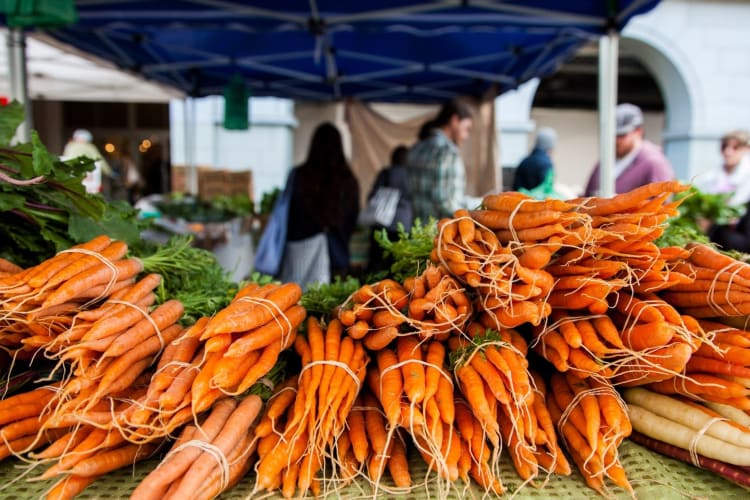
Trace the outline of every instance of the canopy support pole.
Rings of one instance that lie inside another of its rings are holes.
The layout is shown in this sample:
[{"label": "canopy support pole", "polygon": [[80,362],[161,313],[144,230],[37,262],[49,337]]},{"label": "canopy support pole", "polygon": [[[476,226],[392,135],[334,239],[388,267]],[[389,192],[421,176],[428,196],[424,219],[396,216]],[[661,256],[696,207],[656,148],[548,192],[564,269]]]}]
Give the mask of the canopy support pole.
[{"label": "canopy support pole", "polygon": [[195,160],[196,140],[196,105],[195,98],[191,96],[187,96],[183,101],[183,110],[185,141],[186,179],[186,191],[190,194],[198,195],[198,174]]},{"label": "canopy support pole", "polygon": [[612,197],[615,193],[615,177],[614,173],[616,125],[615,110],[617,103],[618,44],[619,36],[616,30],[612,29],[599,40],[599,75],[598,84],[599,88],[598,97],[599,116],[600,180],[600,190],[599,195],[603,197]]},{"label": "canopy support pole", "polygon": [[31,103],[29,102],[28,95],[26,60],[26,47],[25,34],[22,27],[11,27],[8,31],[7,41],[8,53],[8,66],[11,90],[11,99],[16,100],[24,105],[24,112],[25,118],[23,123],[19,127],[17,134],[17,138],[22,142],[29,142],[32,125]]}]

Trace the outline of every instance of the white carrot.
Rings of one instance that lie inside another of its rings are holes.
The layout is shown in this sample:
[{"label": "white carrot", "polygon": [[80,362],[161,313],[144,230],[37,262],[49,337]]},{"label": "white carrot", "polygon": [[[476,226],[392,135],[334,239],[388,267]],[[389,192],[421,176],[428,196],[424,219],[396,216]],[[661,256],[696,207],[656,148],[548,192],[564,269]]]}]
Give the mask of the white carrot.
[{"label": "white carrot", "polygon": [[733,406],[714,402],[706,402],[705,405],[709,408],[721,415],[736,423],[750,428],[750,416],[742,410]]},{"label": "white carrot", "polygon": [[640,387],[627,389],[624,393],[624,398],[628,403],[632,403],[642,407],[656,414],[686,426],[696,431],[702,430],[705,434],[738,446],[750,448],[750,428],[744,431],[737,426],[728,423],[722,420],[718,420],[707,413],[672,397],[650,391]]},{"label": "white carrot", "polygon": [[649,437],[698,454],[710,458],[731,464],[743,466],[750,466],[750,448],[741,447],[706,435],[698,435],[696,430],[654,413],[640,406],[628,403],[628,411],[633,429]]}]

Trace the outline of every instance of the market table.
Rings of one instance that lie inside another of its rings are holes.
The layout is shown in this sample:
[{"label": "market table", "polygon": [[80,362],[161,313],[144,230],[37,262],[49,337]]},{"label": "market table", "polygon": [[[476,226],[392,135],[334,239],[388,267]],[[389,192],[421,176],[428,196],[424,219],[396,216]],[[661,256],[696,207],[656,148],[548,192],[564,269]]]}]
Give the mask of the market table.
[{"label": "market table", "polygon": [[[637,498],[644,500],[693,499],[726,499],[750,497],[750,491],[723,479],[711,473],[655,453],[626,439],[620,447],[621,460],[635,491]],[[542,490],[527,485],[513,496],[513,492],[520,486],[521,482],[506,455],[502,464],[502,480],[507,492],[503,497],[520,499],[565,499],[602,498],[584,484],[582,477],[575,470],[570,477],[552,476]],[[128,498],[137,483],[157,465],[156,459],[138,463],[135,467],[112,472],[92,485],[76,498],[85,499],[108,498]],[[8,459],[0,463],[0,480],[5,486],[0,495],[5,500],[24,500],[41,497],[54,482],[29,482],[22,479],[13,484],[8,484],[19,477],[23,465],[20,461]],[[220,496],[224,500],[238,500],[248,498],[253,486],[252,472],[232,489]],[[372,489],[363,481],[339,492],[341,498],[372,498]],[[484,493],[473,485],[469,491],[464,491],[462,482],[458,481],[445,498],[479,498]],[[428,496],[424,487],[414,487],[411,493],[397,496],[405,500],[436,498],[436,491],[433,484]],[[418,456],[412,459],[412,478],[423,477],[426,467]],[[631,498],[624,491],[612,488],[613,498]],[[281,498],[280,495],[258,494],[257,498]],[[394,496],[385,493],[379,496],[384,498]]]}]

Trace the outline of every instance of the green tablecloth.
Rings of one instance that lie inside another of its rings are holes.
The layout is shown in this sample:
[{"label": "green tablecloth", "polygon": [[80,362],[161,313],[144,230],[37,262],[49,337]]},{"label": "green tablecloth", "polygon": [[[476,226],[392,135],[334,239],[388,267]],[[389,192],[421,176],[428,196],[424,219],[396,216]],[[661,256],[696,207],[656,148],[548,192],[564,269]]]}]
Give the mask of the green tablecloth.
[{"label": "green tablecloth", "polygon": [[[638,498],[659,500],[674,499],[741,499],[750,498],[750,491],[725,480],[711,473],[659,455],[629,441],[625,441],[620,448],[621,459]],[[128,498],[135,485],[157,465],[156,459],[108,474],[86,489],[78,498],[83,499],[111,499]],[[552,476],[541,490],[527,485],[515,493],[515,499],[567,499],[602,498],[586,486],[579,474],[575,473],[568,477]],[[53,482],[28,482],[23,479],[11,482],[22,474],[24,465],[20,460],[7,459],[0,463],[0,480],[5,487],[0,492],[2,500],[24,500],[41,497]],[[372,498],[372,489],[363,480],[338,492],[336,496],[343,498]],[[251,473],[231,490],[222,495],[222,499],[247,499],[252,489],[253,478]],[[505,498],[510,498],[520,485],[520,481],[507,460],[503,464],[502,480],[506,490]],[[445,497],[452,498],[481,498],[483,492],[474,487],[465,492],[463,482],[458,481]],[[397,496],[401,499],[411,499],[440,498],[436,486],[432,483],[428,492],[425,486],[415,487],[410,494]],[[411,470],[413,480],[423,476],[426,469],[421,459],[415,459]],[[616,498],[629,498],[628,494],[613,486],[611,491]],[[264,498],[281,498],[266,494],[256,496]],[[380,497],[394,497],[384,492]]]}]

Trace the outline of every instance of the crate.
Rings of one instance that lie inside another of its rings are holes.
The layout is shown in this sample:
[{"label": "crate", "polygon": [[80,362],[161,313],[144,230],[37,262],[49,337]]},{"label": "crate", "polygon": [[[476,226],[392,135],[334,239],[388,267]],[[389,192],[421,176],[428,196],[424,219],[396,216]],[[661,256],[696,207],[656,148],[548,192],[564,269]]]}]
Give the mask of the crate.
[{"label": "crate", "polygon": [[200,168],[198,171],[198,195],[201,200],[205,200],[226,194],[227,187],[226,180],[226,173],[224,170],[220,170],[209,168]]},{"label": "crate", "polygon": [[210,168],[200,168],[198,171],[198,195],[200,199],[205,200],[218,196],[246,195],[252,200],[253,195],[252,176],[252,171],[248,170],[240,171],[221,170]]},{"label": "crate", "polygon": [[252,170],[244,170],[242,171],[226,171],[225,181],[227,185],[227,194],[229,195],[246,194],[252,201],[253,197],[253,185]]},{"label": "crate", "polygon": [[171,192],[187,193],[187,167],[180,165],[172,165],[171,168],[170,178],[171,184],[170,188]]}]

